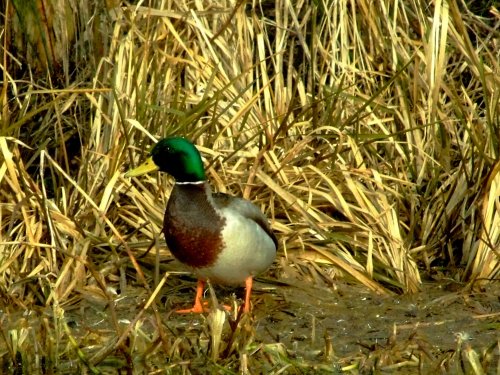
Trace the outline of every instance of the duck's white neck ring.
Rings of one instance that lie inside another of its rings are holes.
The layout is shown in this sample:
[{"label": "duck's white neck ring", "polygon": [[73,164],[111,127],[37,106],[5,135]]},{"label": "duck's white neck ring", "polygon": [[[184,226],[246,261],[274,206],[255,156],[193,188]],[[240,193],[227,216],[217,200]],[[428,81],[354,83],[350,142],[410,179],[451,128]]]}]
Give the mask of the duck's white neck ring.
[{"label": "duck's white neck ring", "polygon": [[188,181],[180,182],[176,181],[175,184],[180,185],[198,185],[203,184],[206,182],[203,180],[199,181]]}]

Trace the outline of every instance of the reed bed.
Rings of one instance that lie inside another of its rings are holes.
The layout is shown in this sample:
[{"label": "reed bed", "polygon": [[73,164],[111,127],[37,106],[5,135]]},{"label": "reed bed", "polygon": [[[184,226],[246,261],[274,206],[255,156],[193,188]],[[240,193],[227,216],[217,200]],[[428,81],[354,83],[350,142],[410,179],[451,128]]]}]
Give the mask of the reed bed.
[{"label": "reed bed", "polygon": [[[447,361],[450,369],[471,366],[477,374],[496,348],[492,347],[479,354],[459,336],[453,356],[411,357],[411,351],[430,352],[415,336],[386,347],[387,353],[335,357],[326,338],[319,359],[302,362],[293,357],[284,343],[258,341],[255,317],[227,316],[217,309],[202,319],[200,327],[181,328],[167,320],[162,287],[182,287],[161,234],[164,207],[173,181],[159,174],[129,181],[122,173],[142,161],[155,140],[171,134],[187,136],[200,147],[213,189],[252,199],[267,214],[280,242],[279,258],[267,277],[269,281],[333,286],[340,281],[389,297],[420,292],[425,280],[451,280],[467,293],[497,286],[500,273],[500,119],[499,12],[491,2],[481,15],[470,10],[466,2],[448,1],[421,2],[365,1],[312,2],[150,1],[79,4],[73,1],[56,1],[2,2],[2,68],[0,160],[0,297],[2,302],[3,368],[29,373],[49,368],[81,369],[87,373],[107,372],[105,366],[133,368],[140,362],[149,372],[160,371],[159,363],[167,363],[166,371],[193,373],[207,365],[212,371],[300,373],[304,371],[353,372],[390,365],[379,359],[393,355],[393,366],[421,366],[427,360],[435,367]],[[84,326],[69,324],[90,300],[90,306],[103,306],[106,325],[95,338]],[[128,315],[122,298],[135,306]]]}]

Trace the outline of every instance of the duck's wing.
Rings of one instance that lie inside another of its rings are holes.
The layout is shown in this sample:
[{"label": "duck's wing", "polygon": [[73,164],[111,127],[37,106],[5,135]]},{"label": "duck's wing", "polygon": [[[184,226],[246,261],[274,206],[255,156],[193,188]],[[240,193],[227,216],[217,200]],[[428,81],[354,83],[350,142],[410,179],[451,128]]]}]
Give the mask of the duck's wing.
[{"label": "duck's wing", "polygon": [[245,199],[233,196],[223,193],[213,193],[212,196],[215,204],[217,208],[226,208],[237,212],[244,217],[257,223],[268,235],[273,241],[277,250],[278,246],[278,241],[269,224],[267,218],[255,204]]}]

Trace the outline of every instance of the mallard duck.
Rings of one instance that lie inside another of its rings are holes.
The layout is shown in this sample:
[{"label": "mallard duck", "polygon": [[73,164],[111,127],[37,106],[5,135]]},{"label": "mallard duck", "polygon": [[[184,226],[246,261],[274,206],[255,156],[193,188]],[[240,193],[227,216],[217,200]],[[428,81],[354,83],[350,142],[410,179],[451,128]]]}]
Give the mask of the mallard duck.
[{"label": "mallard duck", "polygon": [[182,313],[194,312],[199,313],[205,311],[202,299],[206,280],[216,283],[233,285],[244,283],[246,288],[244,311],[249,313],[253,277],[267,269],[272,263],[276,255],[278,242],[269,225],[267,219],[255,205],[247,200],[221,193],[213,193],[207,181],[204,168],[200,154],[195,145],[183,137],[169,137],[160,140],[152,149],[148,158],[143,164],[125,174],[125,177],[133,177],[157,170],[167,173],[175,178],[175,185],[169,198],[164,218],[163,230],[169,250],[178,260],[188,266],[198,278],[197,289],[193,308],[176,311]]}]

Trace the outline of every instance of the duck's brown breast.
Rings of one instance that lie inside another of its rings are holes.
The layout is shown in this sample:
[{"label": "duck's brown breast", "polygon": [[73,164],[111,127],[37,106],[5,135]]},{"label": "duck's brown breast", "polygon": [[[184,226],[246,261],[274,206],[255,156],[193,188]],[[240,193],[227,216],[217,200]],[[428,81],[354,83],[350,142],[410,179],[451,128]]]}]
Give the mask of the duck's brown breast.
[{"label": "duck's brown breast", "polygon": [[207,267],[213,265],[224,246],[221,230],[225,223],[225,219],[221,217],[210,203],[210,192],[208,184],[197,184],[175,185],[167,205],[163,229],[168,247],[174,256],[183,263],[195,268]]}]

